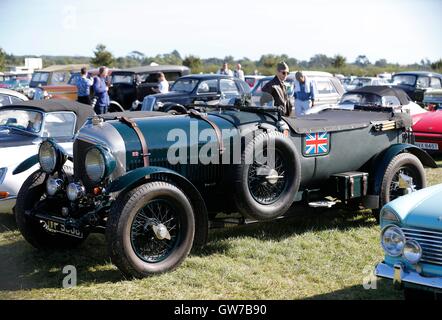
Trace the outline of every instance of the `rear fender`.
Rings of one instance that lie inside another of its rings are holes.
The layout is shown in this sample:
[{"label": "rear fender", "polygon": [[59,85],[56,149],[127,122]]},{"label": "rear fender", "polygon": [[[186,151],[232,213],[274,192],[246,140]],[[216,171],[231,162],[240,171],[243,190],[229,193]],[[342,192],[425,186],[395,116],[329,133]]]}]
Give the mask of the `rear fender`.
[{"label": "rear fender", "polygon": [[431,156],[425,151],[421,149],[416,146],[409,144],[396,144],[391,146],[376,156],[373,160],[372,167],[371,165],[370,180],[371,190],[370,194],[379,195],[381,190],[382,181],[386,170],[389,164],[394,157],[401,153],[406,152],[410,153],[414,155],[421,161],[424,166],[433,168],[437,168],[437,165]]},{"label": "rear fender", "polygon": [[116,192],[126,192],[144,183],[151,181],[165,181],[174,183],[177,186],[188,196],[195,210],[195,227],[198,228],[199,232],[195,232],[194,247],[201,247],[207,242],[208,228],[208,212],[204,201],[199,191],[188,179],[174,171],[166,168],[150,166],[135,169],[113,181],[106,190],[108,194]]}]

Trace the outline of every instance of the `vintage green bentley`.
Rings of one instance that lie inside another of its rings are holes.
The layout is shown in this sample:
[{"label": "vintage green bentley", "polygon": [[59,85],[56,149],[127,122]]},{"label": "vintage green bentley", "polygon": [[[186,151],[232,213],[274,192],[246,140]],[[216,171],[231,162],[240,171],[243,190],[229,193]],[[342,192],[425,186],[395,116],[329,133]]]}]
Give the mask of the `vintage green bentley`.
[{"label": "vintage green bentley", "polygon": [[[227,218],[231,212],[256,221],[276,219],[296,210],[295,204],[307,204],[317,207],[336,205],[372,208],[375,212],[391,199],[427,186],[423,165],[434,167],[435,163],[426,152],[414,146],[409,115],[383,108],[357,107],[353,110],[328,110],[301,118],[282,117],[279,109],[261,101],[259,106],[252,106],[243,100],[230,105],[219,105],[207,112],[192,110],[183,115],[149,112],[119,113],[93,117],[81,128],[74,142],[73,155],[69,155],[57,144],[49,139],[40,144],[38,157],[27,159],[16,170],[16,174],[39,161],[41,168],[25,182],[18,195],[16,217],[19,229],[26,240],[37,248],[64,249],[79,245],[92,232],[104,232],[111,261],[127,276],[142,277],[175,269],[186,258],[192,247],[205,245],[209,227],[220,223],[220,215]],[[66,164],[68,158],[73,164],[73,169]]]}]

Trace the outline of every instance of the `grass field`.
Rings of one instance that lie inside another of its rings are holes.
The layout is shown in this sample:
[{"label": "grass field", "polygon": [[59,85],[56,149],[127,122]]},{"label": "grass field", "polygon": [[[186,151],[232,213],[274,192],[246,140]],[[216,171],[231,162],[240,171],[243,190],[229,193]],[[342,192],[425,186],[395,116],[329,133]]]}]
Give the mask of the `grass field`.
[{"label": "grass field", "polygon": [[[402,299],[401,293],[393,290],[390,282],[378,280],[376,289],[365,290],[362,285],[364,279],[383,255],[379,242],[379,228],[369,212],[350,212],[331,210],[324,213],[301,212],[291,219],[210,231],[209,243],[202,249],[194,253],[174,272],[141,280],[126,280],[110,262],[106,254],[103,236],[93,235],[78,249],[67,252],[39,252],[31,247],[21,236],[11,215],[0,214],[0,299]],[[78,284],[75,288],[62,289],[63,269],[67,265],[73,265],[77,268]],[[430,185],[442,182],[442,157],[438,161],[439,169],[426,169]]]}]

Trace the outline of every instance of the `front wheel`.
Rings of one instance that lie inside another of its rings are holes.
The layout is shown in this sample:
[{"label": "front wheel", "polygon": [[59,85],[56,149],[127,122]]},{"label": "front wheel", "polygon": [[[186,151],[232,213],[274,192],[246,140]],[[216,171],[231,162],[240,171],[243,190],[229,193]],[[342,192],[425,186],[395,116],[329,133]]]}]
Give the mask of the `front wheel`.
[{"label": "front wheel", "polygon": [[112,261],[126,276],[140,278],[172,270],[179,266],[187,256],[192,248],[195,232],[195,224],[194,211],[190,201],[182,191],[174,185],[169,183],[156,181],[147,183],[129,192],[118,197],[111,209],[106,230],[106,237],[109,253]]}]

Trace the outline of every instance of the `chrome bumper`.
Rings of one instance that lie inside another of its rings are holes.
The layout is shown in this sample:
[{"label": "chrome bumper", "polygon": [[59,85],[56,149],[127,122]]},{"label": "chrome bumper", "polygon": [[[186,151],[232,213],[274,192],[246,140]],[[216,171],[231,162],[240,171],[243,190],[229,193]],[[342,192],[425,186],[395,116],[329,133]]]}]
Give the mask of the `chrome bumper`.
[{"label": "chrome bumper", "polygon": [[10,197],[2,199],[0,199],[0,213],[12,213],[12,209],[13,209],[16,203],[16,196],[10,196]]},{"label": "chrome bumper", "polygon": [[425,277],[421,275],[414,271],[405,271],[401,264],[397,264],[393,267],[390,266],[384,263],[379,263],[375,269],[375,275],[382,278],[392,279],[395,285],[400,285],[406,283],[423,286],[435,289],[442,289],[442,277]]}]

